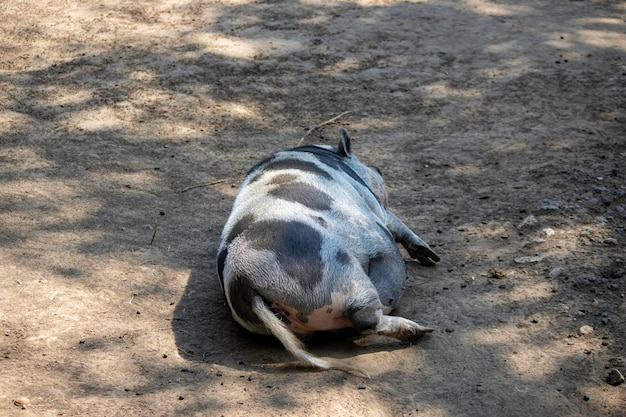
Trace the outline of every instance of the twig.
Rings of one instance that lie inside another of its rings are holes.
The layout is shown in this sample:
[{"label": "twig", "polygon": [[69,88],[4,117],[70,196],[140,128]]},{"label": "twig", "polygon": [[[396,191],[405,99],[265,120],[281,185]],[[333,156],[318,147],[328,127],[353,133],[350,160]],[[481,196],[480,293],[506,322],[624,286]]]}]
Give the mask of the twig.
[{"label": "twig", "polygon": [[227,180],[225,179],[222,179],[214,181],[199,184],[188,187],[181,190],[180,193],[183,193],[190,190],[197,188],[205,187],[214,185],[225,182]]},{"label": "twig", "polygon": [[158,223],[155,223],[154,225],[152,237],[149,245],[152,245],[155,239],[157,232],[158,227]]},{"label": "twig", "polygon": [[305,139],[308,136],[313,132],[318,129],[322,127],[332,123],[338,120],[344,116],[351,113],[351,111],[346,111],[334,117],[313,127],[309,129],[306,133],[300,140],[297,145],[300,145]]}]

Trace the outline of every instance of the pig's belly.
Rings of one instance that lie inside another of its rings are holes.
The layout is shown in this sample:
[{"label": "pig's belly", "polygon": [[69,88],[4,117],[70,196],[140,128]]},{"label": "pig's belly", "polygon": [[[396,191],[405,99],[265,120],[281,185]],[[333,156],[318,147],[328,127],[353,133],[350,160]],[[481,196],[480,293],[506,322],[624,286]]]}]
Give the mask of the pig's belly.
[{"label": "pig's belly", "polygon": [[306,315],[299,312],[294,308],[277,303],[272,303],[271,308],[281,319],[285,323],[289,329],[298,334],[311,334],[318,331],[327,331],[353,327],[352,322],[343,314],[344,304],[339,302],[326,305],[312,311]]}]

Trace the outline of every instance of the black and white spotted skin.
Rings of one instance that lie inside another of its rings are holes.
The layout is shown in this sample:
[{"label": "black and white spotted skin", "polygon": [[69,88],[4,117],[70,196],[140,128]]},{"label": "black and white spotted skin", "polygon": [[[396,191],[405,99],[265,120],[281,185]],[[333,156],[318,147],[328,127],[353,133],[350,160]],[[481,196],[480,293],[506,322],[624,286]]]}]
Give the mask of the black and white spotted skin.
[{"label": "black and white spotted skin", "polygon": [[401,243],[412,257],[425,265],[432,266],[439,258],[428,245],[387,209],[387,197],[382,177],[378,171],[363,164],[351,153],[350,139],[345,129],[340,129],[339,147],[306,146],[277,153],[253,167],[243,181],[222,234],[217,259],[218,273],[229,306],[236,321],[251,332],[274,335],[297,357],[315,366],[360,373],[358,369],[309,355],[297,337],[321,331],[352,327],[363,333],[374,333],[406,340],[416,338],[432,330],[404,318],[386,315],[399,304],[406,280],[405,263],[396,243]]}]

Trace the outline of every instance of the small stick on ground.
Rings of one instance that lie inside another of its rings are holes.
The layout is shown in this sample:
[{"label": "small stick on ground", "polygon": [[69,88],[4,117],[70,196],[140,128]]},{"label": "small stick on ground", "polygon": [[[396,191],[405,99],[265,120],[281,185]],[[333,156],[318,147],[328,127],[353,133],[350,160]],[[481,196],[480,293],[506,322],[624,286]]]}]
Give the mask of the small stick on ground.
[{"label": "small stick on ground", "polygon": [[309,129],[306,133],[299,141],[296,145],[300,145],[306,138],[308,136],[313,132],[318,129],[322,127],[332,123],[338,120],[344,116],[351,113],[351,111],[346,111],[334,117],[315,126]]},{"label": "small stick on ground", "polygon": [[180,193],[183,193],[190,190],[198,188],[210,186],[225,182],[227,180],[225,179],[221,179],[219,180],[213,181],[199,184],[188,187],[181,190]]},{"label": "small stick on ground", "polygon": [[158,223],[155,223],[154,225],[152,237],[149,245],[152,245],[155,239],[157,232],[158,227]]}]

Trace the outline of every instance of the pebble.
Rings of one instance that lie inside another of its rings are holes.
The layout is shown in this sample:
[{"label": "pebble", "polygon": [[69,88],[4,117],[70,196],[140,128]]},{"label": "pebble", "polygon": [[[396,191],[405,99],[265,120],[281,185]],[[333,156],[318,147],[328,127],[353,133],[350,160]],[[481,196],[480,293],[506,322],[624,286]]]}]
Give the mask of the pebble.
[{"label": "pebble", "polygon": [[620,371],[616,369],[612,369],[609,373],[606,379],[607,383],[613,386],[617,386],[625,382],[625,378],[624,377],[620,372]]},{"label": "pebble", "polygon": [[565,270],[563,267],[556,267],[552,269],[551,269],[549,273],[550,278],[555,279],[559,277],[564,274]]},{"label": "pebble", "polygon": [[532,226],[536,225],[538,222],[537,218],[533,215],[529,215],[522,221],[518,227],[521,228]]},{"label": "pebble", "polygon": [[588,325],[584,325],[579,328],[578,333],[579,335],[583,336],[592,334],[594,331],[593,327]]},{"label": "pebble", "polygon": [[514,259],[515,263],[520,264],[537,263],[542,261],[544,257],[538,256],[525,256],[523,257],[519,257]]},{"label": "pebble", "polygon": [[539,209],[539,210],[544,211],[555,211],[560,209],[561,207],[561,203],[557,201],[548,199],[546,199],[540,204]]},{"label": "pebble", "polygon": [[543,233],[548,237],[552,236],[556,234],[555,230],[551,228],[545,228],[544,230],[543,228]]},{"label": "pebble", "polygon": [[617,245],[618,242],[617,239],[613,238],[605,238],[603,242],[605,242],[603,243],[610,246],[614,246]]}]

